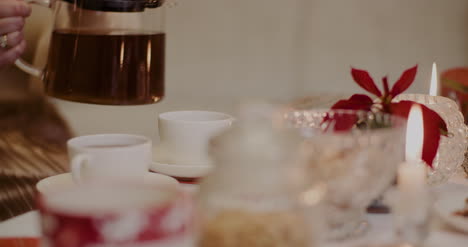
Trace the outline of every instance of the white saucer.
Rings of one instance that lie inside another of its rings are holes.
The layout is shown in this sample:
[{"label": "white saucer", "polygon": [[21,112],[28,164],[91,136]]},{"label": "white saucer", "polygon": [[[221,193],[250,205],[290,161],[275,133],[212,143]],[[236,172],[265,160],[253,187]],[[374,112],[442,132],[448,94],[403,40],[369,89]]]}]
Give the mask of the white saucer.
[{"label": "white saucer", "polygon": [[453,215],[453,212],[463,209],[465,206],[465,201],[468,197],[468,191],[460,191],[441,196],[434,205],[434,210],[440,217],[443,222],[456,229],[463,232],[468,233],[468,218],[459,216]]},{"label": "white saucer", "polygon": [[[74,186],[75,184],[72,177],[71,173],[65,173],[45,178],[40,181],[36,184],[36,188],[40,193],[45,194],[53,192],[57,190],[61,190],[65,188]],[[165,190],[178,189],[179,185],[178,181],[171,177],[165,175],[154,173],[148,172],[143,179],[146,184],[157,186]]]},{"label": "white saucer", "polygon": [[150,169],[151,171],[163,174],[174,177],[181,178],[186,178],[191,179],[200,178],[205,176],[210,173],[213,167],[211,164],[199,164],[195,165],[183,164],[174,164],[166,162],[166,158],[170,156],[165,150],[162,146],[156,145],[153,148],[153,161],[150,165]]},{"label": "white saucer", "polygon": [[154,161],[150,166],[150,170],[154,172],[160,173],[171,176],[181,178],[200,178],[205,176],[210,173],[213,167],[212,165],[187,165],[167,164],[161,163]]}]

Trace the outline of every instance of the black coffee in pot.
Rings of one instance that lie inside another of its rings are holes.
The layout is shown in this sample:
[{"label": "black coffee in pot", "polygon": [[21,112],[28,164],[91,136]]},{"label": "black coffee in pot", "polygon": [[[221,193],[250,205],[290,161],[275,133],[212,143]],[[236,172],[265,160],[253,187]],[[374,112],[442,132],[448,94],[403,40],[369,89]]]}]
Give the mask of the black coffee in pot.
[{"label": "black coffee in pot", "polygon": [[48,95],[66,100],[80,102],[111,105],[127,105],[148,104],[160,101],[164,95],[165,47],[165,33],[133,33],[125,30],[119,31],[114,30],[110,31],[57,30],[53,33],[50,47],[49,58],[45,76],[45,90]]}]

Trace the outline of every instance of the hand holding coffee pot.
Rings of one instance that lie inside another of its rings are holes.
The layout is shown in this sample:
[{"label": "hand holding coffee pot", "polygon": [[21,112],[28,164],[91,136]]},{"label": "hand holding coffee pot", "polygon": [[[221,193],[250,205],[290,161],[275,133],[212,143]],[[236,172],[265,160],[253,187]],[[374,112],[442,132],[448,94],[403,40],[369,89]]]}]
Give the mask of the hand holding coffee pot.
[{"label": "hand holding coffee pot", "polygon": [[0,69],[10,64],[13,64],[25,50],[26,45],[23,34],[23,29],[25,18],[29,16],[31,12],[31,8],[26,2],[15,0],[2,0],[0,3]]},{"label": "hand holding coffee pot", "polygon": [[[14,59],[17,67],[25,72],[42,80],[45,93],[50,96],[65,100],[83,103],[111,105],[133,105],[150,104],[158,102],[164,97],[165,47],[164,18],[164,8],[162,0],[134,0],[130,1],[112,0],[23,0],[7,0],[7,2],[15,2],[36,4],[54,10],[54,19],[46,66],[42,68],[37,67],[21,59],[16,59],[23,48],[21,43],[17,51],[6,60],[11,63]],[[0,13],[0,19],[3,11],[2,3]]]}]

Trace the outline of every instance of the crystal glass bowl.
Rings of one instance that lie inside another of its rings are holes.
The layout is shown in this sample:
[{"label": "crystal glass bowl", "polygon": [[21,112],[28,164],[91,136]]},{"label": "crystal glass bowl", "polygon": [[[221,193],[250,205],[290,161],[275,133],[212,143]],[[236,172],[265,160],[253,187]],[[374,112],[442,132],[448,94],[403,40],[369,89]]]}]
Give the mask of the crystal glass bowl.
[{"label": "crystal glass bowl", "polygon": [[447,137],[443,136],[440,141],[440,144],[437,156],[435,158],[433,165],[434,169],[430,170],[428,176],[428,183],[432,185],[440,184],[446,182],[452,175],[456,173],[461,166],[464,160],[467,147],[467,127],[464,122],[464,118],[457,105],[454,101],[448,98],[439,96],[433,96],[421,94],[403,94],[396,97],[394,101],[408,100],[420,103],[428,107],[436,112],[446,121],[449,134]]},{"label": "crystal glass bowl", "polygon": [[[327,192],[324,200],[327,225],[327,238],[332,239],[341,239],[357,235],[363,232],[367,225],[364,219],[366,209],[369,204],[386,190],[395,180],[398,165],[404,160],[404,146],[406,123],[403,119],[385,114],[376,114],[357,111],[339,110],[289,110],[284,115],[287,124],[291,127],[298,128],[306,139],[304,145],[304,156],[308,165],[308,171],[311,179],[323,180],[327,185]],[[347,132],[337,132],[326,130],[350,116],[357,116],[362,124]],[[324,118],[328,116],[334,119],[324,123]]]},{"label": "crystal glass bowl", "polygon": [[210,153],[215,166],[212,172],[202,180],[197,198],[198,213],[197,218],[198,228],[197,247],[204,247],[314,247],[320,234],[321,217],[315,217],[316,212],[315,207],[320,200],[324,186],[305,176],[304,163],[294,161],[301,155],[296,155],[304,139],[293,129],[276,128],[276,105],[255,102],[246,104],[238,115],[238,122],[227,131],[213,138],[210,143]]}]

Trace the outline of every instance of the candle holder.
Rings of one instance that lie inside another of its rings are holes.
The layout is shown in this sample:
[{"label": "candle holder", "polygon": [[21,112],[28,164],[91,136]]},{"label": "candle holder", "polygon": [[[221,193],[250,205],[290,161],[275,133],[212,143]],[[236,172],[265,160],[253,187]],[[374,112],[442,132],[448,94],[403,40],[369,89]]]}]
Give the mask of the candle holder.
[{"label": "candle holder", "polygon": [[439,96],[433,96],[421,94],[400,94],[393,100],[397,102],[404,100],[413,101],[425,105],[439,114],[445,121],[449,132],[448,136],[441,136],[438,152],[433,163],[433,169],[428,171],[428,183],[431,185],[436,185],[446,182],[454,174],[455,174],[464,161],[465,156],[465,152],[467,148],[467,139],[468,129],[464,122],[464,118],[457,105],[454,101],[448,98]]},{"label": "candle holder", "polygon": [[462,165],[463,169],[465,172],[466,177],[468,178],[468,149],[465,153],[465,158]]},{"label": "candle holder", "polygon": [[[394,219],[395,234],[401,242],[410,244],[413,246],[422,246],[429,235],[431,199],[430,189],[426,186],[427,172],[427,168],[424,162],[416,160],[408,160],[400,166],[398,172],[398,182],[397,186],[398,190],[394,191],[389,191],[390,196],[390,203]],[[415,130],[419,124],[417,123],[411,123],[411,116],[408,121],[408,130]]]},{"label": "candle holder", "polygon": [[431,208],[433,201],[433,197],[428,188],[422,188],[422,190],[410,192],[394,187],[394,188],[389,189],[385,195],[385,203],[391,207],[394,232],[392,238],[392,242],[396,245],[389,245],[396,247],[410,246],[415,247],[423,246],[430,233],[430,228],[432,219]]},{"label": "candle holder", "polygon": [[405,192],[399,192],[398,195],[399,200],[392,207],[394,222],[396,236],[400,242],[409,244],[412,246],[422,246],[429,234],[430,220],[430,202],[431,202],[428,190],[424,190],[417,194],[405,194]]}]

